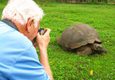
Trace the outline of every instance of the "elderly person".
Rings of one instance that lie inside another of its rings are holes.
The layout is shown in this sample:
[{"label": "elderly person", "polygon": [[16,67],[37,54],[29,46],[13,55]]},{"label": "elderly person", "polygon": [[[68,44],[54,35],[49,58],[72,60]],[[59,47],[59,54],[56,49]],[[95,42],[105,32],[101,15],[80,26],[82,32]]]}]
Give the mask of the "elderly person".
[{"label": "elderly person", "polygon": [[[2,20],[0,22],[0,80],[53,80],[52,74],[50,68],[48,61],[47,50],[48,44],[50,40],[50,35],[49,37],[50,29],[46,29],[46,33],[45,31],[44,35],[40,35],[38,32],[40,21],[42,18],[43,14],[43,10],[32,0],[10,0],[6,6],[3,10],[2,16]],[[32,43],[35,38],[36,38],[36,42],[39,49],[39,59],[35,48]]]}]

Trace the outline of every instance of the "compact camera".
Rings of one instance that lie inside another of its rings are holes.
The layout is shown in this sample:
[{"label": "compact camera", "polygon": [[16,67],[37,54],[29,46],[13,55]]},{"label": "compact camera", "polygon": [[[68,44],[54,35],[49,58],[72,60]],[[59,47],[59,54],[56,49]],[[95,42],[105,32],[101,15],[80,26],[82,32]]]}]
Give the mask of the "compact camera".
[{"label": "compact camera", "polygon": [[[44,35],[44,34],[46,31],[46,29],[42,28],[41,27],[38,31],[38,32],[40,35]],[[36,36],[33,41],[34,44],[36,41]]]},{"label": "compact camera", "polygon": [[40,28],[38,31],[40,35],[45,35],[43,34],[47,31],[43,28]]}]

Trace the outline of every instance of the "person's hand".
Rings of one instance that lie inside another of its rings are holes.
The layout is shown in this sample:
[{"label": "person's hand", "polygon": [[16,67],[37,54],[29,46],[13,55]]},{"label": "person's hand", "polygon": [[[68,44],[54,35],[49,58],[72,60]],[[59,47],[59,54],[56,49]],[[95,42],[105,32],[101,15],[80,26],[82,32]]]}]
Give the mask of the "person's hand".
[{"label": "person's hand", "polygon": [[50,41],[50,32],[51,30],[47,28],[44,34],[42,35],[41,36],[38,32],[36,39],[36,41],[38,45],[40,53],[40,56],[39,56],[41,64],[42,64],[47,74],[49,75],[50,79],[50,80],[54,80],[52,74],[48,60],[47,52],[47,48]]},{"label": "person's hand", "polygon": [[50,31],[52,31],[48,28],[46,28],[46,33],[45,31],[44,35],[40,35],[38,32],[36,40],[39,48],[39,50],[47,50],[48,45],[50,41]]}]

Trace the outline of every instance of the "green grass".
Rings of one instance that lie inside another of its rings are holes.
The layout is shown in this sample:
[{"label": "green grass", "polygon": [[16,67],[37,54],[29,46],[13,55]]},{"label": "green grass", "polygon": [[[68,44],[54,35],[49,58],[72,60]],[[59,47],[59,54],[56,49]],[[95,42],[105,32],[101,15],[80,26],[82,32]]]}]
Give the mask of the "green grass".
[{"label": "green grass", "polygon": [[[114,80],[115,78],[115,58],[114,60],[115,54],[115,21],[115,5],[102,5],[78,4],[49,4],[41,7],[44,9],[46,15],[44,17],[41,23],[41,26],[48,27],[52,29],[51,36],[51,41],[48,50],[50,63],[54,76],[55,80]],[[64,50],[60,48],[56,42],[56,37],[61,35],[61,34],[63,30],[71,25],[75,24],[77,23],[85,23],[90,25],[95,28],[100,35],[100,39],[102,40],[103,44],[103,46],[107,49],[108,53],[104,55],[82,56],[79,56],[70,52],[62,51]],[[90,75],[90,70],[93,70],[93,76]]]},{"label": "green grass", "polygon": [[[42,21],[41,22],[41,26],[43,27],[47,27],[52,29],[51,36],[51,41],[48,50],[49,57],[49,61],[54,77],[55,80],[115,80],[115,5],[103,5],[85,4],[66,4],[48,3],[50,4],[42,5],[40,6],[44,9],[45,15]],[[57,36],[60,36],[64,29],[76,23],[85,23],[90,25],[96,29],[99,34],[104,46],[107,50],[107,54],[101,55],[84,56],[80,56],[71,52],[64,51],[61,47],[57,44],[56,39]],[[3,7],[4,6],[0,5],[0,14]],[[93,70],[93,75],[90,75],[90,71]]]}]

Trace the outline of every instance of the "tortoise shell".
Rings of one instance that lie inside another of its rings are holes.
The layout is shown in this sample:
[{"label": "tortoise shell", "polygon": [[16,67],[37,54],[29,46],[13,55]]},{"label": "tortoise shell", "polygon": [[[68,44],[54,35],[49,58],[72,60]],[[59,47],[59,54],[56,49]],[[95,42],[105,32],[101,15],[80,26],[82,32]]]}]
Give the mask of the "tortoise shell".
[{"label": "tortoise shell", "polygon": [[64,30],[61,37],[58,39],[58,43],[64,48],[69,49],[73,49],[78,48],[85,45],[89,44],[93,44],[95,42],[101,43],[100,39],[99,38],[98,34],[95,29],[86,24],[78,24],[80,25],[75,25],[71,27],[69,27],[69,28]]}]

